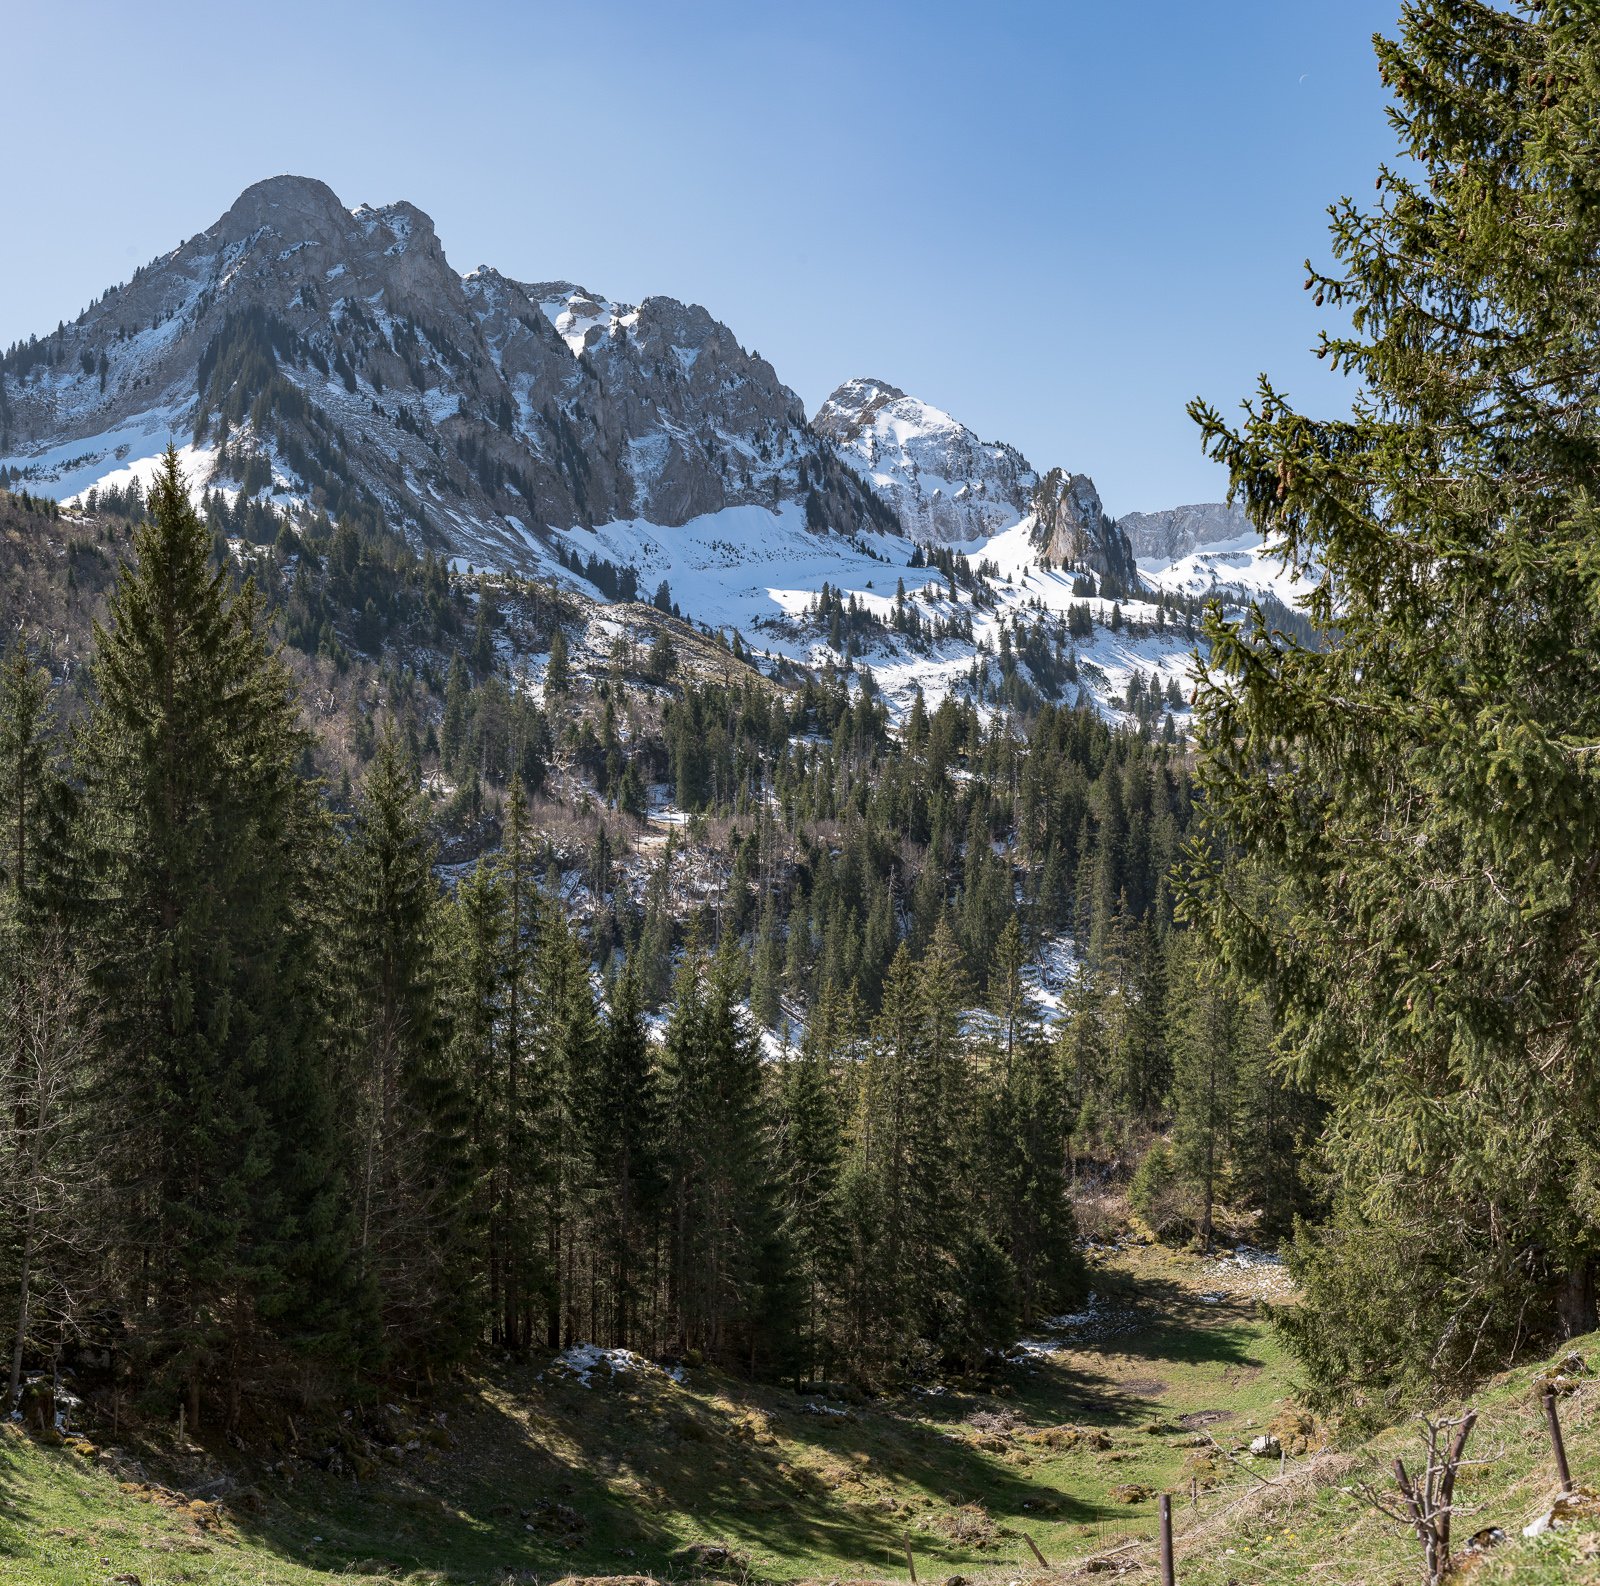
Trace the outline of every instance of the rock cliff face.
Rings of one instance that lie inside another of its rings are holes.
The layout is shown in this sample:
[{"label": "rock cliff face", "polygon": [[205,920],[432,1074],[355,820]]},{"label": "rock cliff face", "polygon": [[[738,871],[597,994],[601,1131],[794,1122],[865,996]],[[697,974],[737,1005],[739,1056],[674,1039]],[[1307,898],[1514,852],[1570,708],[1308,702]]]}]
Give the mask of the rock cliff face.
[{"label": "rock cliff face", "polygon": [[1034,519],[1032,538],[1036,548],[1058,566],[1081,564],[1112,580],[1121,593],[1130,593],[1139,586],[1133,548],[1122,528],[1105,514],[1093,481],[1083,474],[1069,475],[1060,469],[1052,469],[1035,489],[1032,504]]},{"label": "rock cliff face", "polygon": [[1152,513],[1128,513],[1118,522],[1127,534],[1136,558],[1176,561],[1201,547],[1259,533],[1249,520],[1243,507],[1214,503],[1182,506]]},{"label": "rock cliff face", "polygon": [[881,381],[859,378],[842,383],[825,401],[813,420],[814,429],[834,440],[843,454],[893,509],[906,535],[921,542],[964,542],[987,537],[1019,520],[1028,511],[1037,476],[1020,452],[1005,443],[986,443],[949,415]]},{"label": "rock cliff face", "polygon": [[408,203],[348,210],[323,182],[285,175],[251,186],[216,224],[150,264],[53,335],[14,348],[0,367],[0,456],[28,482],[63,496],[174,440],[192,443],[191,473],[298,497],[331,513],[379,519],[452,550],[515,562],[530,533],[636,516],[670,526],[732,504],[804,500],[809,528],[847,533],[885,525],[885,511],[808,423],[800,399],[702,308],[654,297],[633,308],[566,283],[522,284],[486,266],[463,278],[451,268],[427,215]]}]

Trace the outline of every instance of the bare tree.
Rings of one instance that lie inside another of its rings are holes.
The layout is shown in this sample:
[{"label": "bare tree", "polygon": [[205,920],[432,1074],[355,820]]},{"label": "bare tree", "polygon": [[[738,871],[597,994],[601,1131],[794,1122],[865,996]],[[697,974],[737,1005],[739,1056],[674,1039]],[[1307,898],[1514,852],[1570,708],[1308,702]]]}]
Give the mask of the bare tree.
[{"label": "bare tree", "polygon": [[4,1190],[21,1239],[17,1315],[9,1383],[13,1397],[20,1384],[24,1351],[38,1296],[49,1292],[65,1303],[63,1313],[80,1308],[83,1290],[76,1280],[101,1219],[83,1214],[100,1168],[89,1125],[88,1071],[97,1031],[96,1017],[80,969],[72,960],[58,928],[52,928],[34,946],[22,949],[10,1001],[12,1067],[7,1076],[4,1116],[11,1172]]},{"label": "bare tree", "polygon": [[[1477,1419],[1477,1411],[1469,1408],[1458,1419],[1433,1422],[1419,1415],[1425,1436],[1426,1459],[1422,1475],[1414,1479],[1407,1474],[1402,1460],[1397,1456],[1392,1465],[1404,1508],[1395,1507],[1390,1496],[1363,1483],[1362,1494],[1385,1515],[1410,1527],[1423,1547],[1425,1577],[1431,1586],[1443,1581],[1451,1571],[1450,1536],[1452,1515],[1459,1507],[1463,1513],[1473,1511],[1454,1503],[1454,1488],[1461,1464],[1486,1464],[1489,1460],[1463,1461],[1464,1448]],[[1453,1429],[1456,1434],[1446,1453],[1442,1442]]]}]

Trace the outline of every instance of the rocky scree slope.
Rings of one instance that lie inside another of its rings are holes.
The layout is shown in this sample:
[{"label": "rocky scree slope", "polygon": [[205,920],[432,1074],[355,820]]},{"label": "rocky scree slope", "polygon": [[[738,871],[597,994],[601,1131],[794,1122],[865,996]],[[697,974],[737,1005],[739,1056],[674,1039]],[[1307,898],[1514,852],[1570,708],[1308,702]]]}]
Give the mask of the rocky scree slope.
[{"label": "rocky scree slope", "polygon": [[251,186],[216,224],[151,263],[53,334],[13,348],[0,367],[0,454],[26,485],[69,496],[175,439],[192,441],[191,470],[302,498],[307,505],[404,528],[450,550],[513,565],[529,550],[528,533],[637,516],[670,525],[738,503],[805,502],[807,527],[850,534],[886,520],[884,509],[808,425],[801,400],[704,309],[660,297],[622,306],[566,284],[525,286],[486,266],[463,278],[449,265],[429,218],[409,202],[348,210],[323,182],[283,175]]}]

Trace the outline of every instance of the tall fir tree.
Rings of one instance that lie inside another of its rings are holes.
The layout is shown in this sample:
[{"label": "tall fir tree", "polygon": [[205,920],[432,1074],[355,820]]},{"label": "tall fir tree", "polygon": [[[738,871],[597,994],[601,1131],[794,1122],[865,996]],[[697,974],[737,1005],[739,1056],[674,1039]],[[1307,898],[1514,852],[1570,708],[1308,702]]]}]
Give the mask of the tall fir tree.
[{"label": "tall fir tree", "polygon": [[308,888],[327,832],[311,788],[294,773],[305,745],[291,679],[261,638],[253,584],[234,596],[209,562],[210,538],[191,507],[175,452],[169,447],[134,539],[135,565],[125,567],[107,603],[109,626],[96,629],[95,702],[80,753],[86,888],[79,905],[92,982],[104,1005],[102,1091],[122,1098],[116,1176],[124,1242],[142,1255],[128,1266],[127,1308],[185,1390],[190,1425],[200,1424],[203,1384],[218,1385],[228,1420],[237,1415],[242,1375],[263,1331],[336,1357],[350,1352],[353,1292],[337,1162],[337,1139],[317,984],[319,955]]},{"label": "tall fir tree", "polygon": [[[1460,1389],[1536,1331],[1583,1332],[1595,1326],[1600,1237],[1593,1215],[1600,1131],[1591,1057],[1599,1033],[1600,789],[1595,475],[1600,462],[1600,304],[1593,265],[1600,243],[1591,140],[1600,98],[1600,38],[1590,6],[1445,1],[1404,7],[1398,38],[1375,42],[1402,160],[1379,167],[1374,208],[1345,199],[1332,211],[1332,267],[1307,269],[1305,285],[1350,326],[1317,348],[1362,393],[1352,413],[1323,421],[1303,414],[1265,377],[1237,430],[1201,402],[1191,406],[1205,443],[1286,565],[1315,570],[1306,610],[1338,643],[1318,648],[1212,615],[1197,699],[1205,805],[1216,842],[1197,851],[1188,909],[1233,971],[1273,989],[1282,1038],[1302,1086],[1335,1102],[1322,1146],[1342,1191],[1333,1227],[1301,1236],[1292,1255],[1306,1300],[1283,1324],[1314,1393],[1368,1401]],[[1266,907],[1248,895],[1265,874],[1277,891]],[[1229,866],[1235,844],[1252,864]]]},{"label": "tall fir tree", "polygon": [[[475,1175],[466,1134],[466,1091],[449,1058],[451,1028],[441,965],[442,901],[432,867],[436,856],[400,744],[392,731],[384,732],[360,789],[341,856],[337,1010],[344,1056],[345,1101],[360,1263],[380,1305],[385,1348],[401,1360],[415,1362],[424,1346],[437,1361],[459,1358],[477,1334],[478,1296],[470,1265],[473,1223],[468,1206]],[[465,1009],[462,1024],[470,1027],[473,1010]],[[469,945],[459,961],[473,961]]]}]

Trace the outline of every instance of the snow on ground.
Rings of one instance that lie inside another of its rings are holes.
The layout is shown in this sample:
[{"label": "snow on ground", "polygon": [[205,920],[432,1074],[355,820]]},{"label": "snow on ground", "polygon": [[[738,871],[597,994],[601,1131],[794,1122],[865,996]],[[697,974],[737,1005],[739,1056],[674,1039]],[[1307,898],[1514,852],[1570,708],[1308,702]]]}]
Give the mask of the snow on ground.
[{"label": "snow on ground", "polygon": [[[639,598],[649,601],[663,580],[685,619],[713,630],[736,632],[764,669],[768,656],[815,666],[838,660],[806,613],[824,583],[888,619],[901,580],[924,620],[971,617],[975,641],[952,637],[916,650],[890,633],[868,644],[863,657],[896,720],[904,720],[920,687],[930,708],[965,684],[980,644],[991,662],[998,651],[1000,619],[1055,619],[1074,603],[1071,574],[1041,571],[1030,539],[1031,519],[1023,519],[995,536],[958,547],[974,567],[986,559],[998,566],[999,613],[972,605],[970,594],[953,603],[942,577],[934,570],[908,566],[914,546],[903,538],[873,535],[854,540],[807,531],[801,505],[787,501],[774,509],[746,504],[699,516],[676,528],[633,519],[552,534],[555,543],[587,561],[589,555],[638,569]],[[1136,667],[1160,688],[1175,677],[1186,698],[1193,674],[1192,646],[1179,627],[1155,632],[1155,605],[1138,599],[1122,603],[1123,631],[1112,633],[1113,601],[1087,601],[1098,626],[1091,640],[1074,643],[1085,688],[1098,709],[1115,721],[1129,720],[1119,706]],[[517,559],[522,571],[559,579],[593,596],[593,587],[565,572],[554,554],[540,547]],[[1134,623],[1149,625],[1148,633],[1135,634]],[[1069,686],[1064,702],[1077,698]]]},{"label": "snow on ground", "polygon": [[[1148,1324],[1148,1317],[1119,1299],[1097,1292],[1091,1292],[1082,1308],[1077,1312],[1042,1319],[1042,1326],[1052,1332],[1063,1334],[1069,1340],[1079,1344],[1103,1341],[1113,1337],[1137,1331]],[[1032,1341],[1036,1347],[1048,1351],[1052,1346]],[[1064,1346],[1058,1343],[1053,1346],[1058,1349]]]},{"label": "snow on ground", "polygon": [[[904,720],[920,687],[930,708],[964,686],[981,645],[991,663],[998,652],[1000,621],[1055,619],[1076,603],[1070,573],[1041,570],[1031,538],[1032,519],[1024,518],[990,538],[957,546],[974,568],[986,561],[995,564],[999,612],[973,606],[969,594],[954,602],[936,570],[908,567],[913,544],[898,537],[870,536],[854,541],[806,530],[801,505],[787,501],[775,509],[744,504],[701,516],[673,529],[635,518],[560,534],[557,541],[587,559],[590,554],[638,569],[640,598],[649,600],[664,579],[684,618],[713,630],[736,631],[759,663],[771,655],[814,666],[837,659],[806,612],[824,583],[887,619],[900,581],[925,620],[971,617],[974,641],[953,637],[916,650],[890,634],[869,644],[863,657],[896,720]],[[1100,713],[1121,724],[1133,720],[1121,707],[1135,669],[1162,691],[1174,678],[1186,701],[1194,678],[1194,642],[1179,625],[1157,630],[1154,601],[1136,598],[1120,603],[1121,629],[1112,632],[1113,602],[1096,598],[1087,602],[1096,625],[1092,639],[1074,642],[1083,687]],[[1148,575],[1152,585],[1185,593],[1274,594],[1288,605],[1301,590],[1255,538],[1205,549]],[[540,576],[563,576],[553,556],[538,552]],[[1077,698],[1069,685],[1064,702]]]},{"label": "snow on ground", "polygon": [[0,457],[0,466],[16,466],[22,474],[19,488],[34,489],[43,484],[43,493],[66,503],[95,485],[124,488],[137,477],[146,491],[157,470],[169,441],[178,444],[180,461],[192,482],[209,473],[212,453],[189,445],[179,413],[155,407],[148,412],[131,417],[102,434],[69,441],[43,451]]},{"label": "snow on ground", "polygon": [[679,1383],[685,1379],[682,1367],[666,1370],[645,1357],[625,1348],[604,1349],[591,1344],[580,1343],[563,1350],[551,1364],[571,1371],[584,1387],[591,1386],[594,1372],[604,1370],[608,1376],[621,1372],[648,1375],[666,1376]]},{"label": "snow on ground", "polygon": [[1299,1290],[1278,1256],[1242,1245],[1231,1255],[1223,1254],[1214,1262],[1203,1267],[1197,1276],[1209,1293],[1270,1301],[1282,1301],[1295,1295]]},{"label": "snow on ground", "polygon": [[[914,546],[901,536],[867,535],[852,539],[806,529],[802,504],[790,501],[773,507],[739,504],[671,528],[638,517],[586,529],[549,530],[550,548],[521,526],[494,525],[498,546],[452,559],[456,569],[553,577],[593,598],[599,592],[561,567],[554,547],[637,569],[639,597],[648,602],[664,580],[684,619],[714,631],[735,632],[764,671],[778,657],[813,667],[839,661],[807,611],[825,583],[887,620],[901,580],[925,623],[972,620],[973,641],[957,636],[914,648],[890,632],[868,644],[862,657],[897,722],[905,719],[920,688],[930,709],[948,694],[964,692],[976,656],[986,660],[994,677],[1002,620],[1053,623],[1074,603],[1071,573],[1041,570],[1028,516],[989,537],[954,547],[976,568],[987,561],[999,571],[990,582],[1000,609],[974,606],[965,591],[955,601],[936,570],[908,566]],[[181,441],[178,456],[197,500],[216,460],[213,448],[188,443],[179,411],[158,405],[102,434],[7,462],[22,465],[25,487],[44,484],[57,499],[79,501],[93,485],[124,487],[136,477],[147,490],[169,441]],[[1112,632],[1113,601],[1089,599],[1093,638],[1073,642],[1082,690],[1104,717],[1122,725],[1133,720],[1121,707],[1135,669],[1162,692],[1173,679],[1187,700],[1194,674],[1194,643],[1178,625],[1157,630],[1155,604],[1136,598],[1120,603],[1121,630]],[[1149,585],[1188,595],[1220,594],[1237,599],[1268,592],[1290,605],[1304,589],[1254,536],[1201,548],[1176,562],[1150,558],[1139,564]],[[275,507],[298,506],[287,470],[274,461]],[[542,660],[521,661],[529,688],[542,688]],[[485,525],[462,525],[483,548]],[[1079,694],[1068,684],[1062,703],[1075,703]],[[230,499],[238,488],[222,482]]]},{"label": "snow on ground", "polygon": [[1053,1025],[1065,1019],[1067,997],[1081,967],[1070,937],[1063,936],[1041,941],[1037,959],[1024,971],[1026,989],[1038,1008],[1046,1025]]},{"label": "snow on ground", "polygon": [[1234,539],[1207,544],[1179,559],[1143,558],[1136,563],[1145,578],[1162,589],[1202,598],[1235,592],[1245,597],[1268,593],[1292,607],[1305,593],[1318,574],[1314,568],[1298,576],[1270,551],[1260,536],[1249,534]]}]

